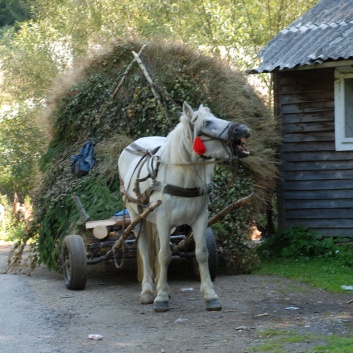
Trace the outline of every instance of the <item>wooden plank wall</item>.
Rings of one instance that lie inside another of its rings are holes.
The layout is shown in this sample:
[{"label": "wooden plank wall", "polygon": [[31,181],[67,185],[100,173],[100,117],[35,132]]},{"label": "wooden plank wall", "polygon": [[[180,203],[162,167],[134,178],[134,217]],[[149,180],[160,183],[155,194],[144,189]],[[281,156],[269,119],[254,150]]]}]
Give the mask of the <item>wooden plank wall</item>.
[{"label": "wooden plank wall", "polygon": [[281,179],[279,183],[278,193],[279,223],[280,228],[303,225],[316,230],[327,236],[353,236],[353,151],[336,152],[334,137],[334,68],[285,72],[280,72],[274,75],[275,89],[275,111],[280,121],[283,138],[280,154],[281,164]]}]

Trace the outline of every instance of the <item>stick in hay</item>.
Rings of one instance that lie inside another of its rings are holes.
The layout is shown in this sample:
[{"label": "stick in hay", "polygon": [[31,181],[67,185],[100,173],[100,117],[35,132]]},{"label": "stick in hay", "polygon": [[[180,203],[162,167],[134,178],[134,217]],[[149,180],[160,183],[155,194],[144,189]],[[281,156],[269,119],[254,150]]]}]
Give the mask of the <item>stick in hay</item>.
[{"label": "stick in hay", "polygon": [[[110,97],[108,103],[106,104],[105,105],[100,115],[100,117],[104,114],[109,104],[115,97],[117,95],[124,83],[131,68],[135,62],[136,60],[136,58],[135,57],[129,65],[128,65],[126,69],[122,75],[122,77],[119,83]],[[146,46],[146,45],[147,44],[143,45],[137,55],[141,55],[143,51]]]},{"label": "stick in hay", "polygon": [[156,90],[154,88],[154,84],[148,72],[139,55],[135,51],[131,51],[134,56],[136,61],[139,65],[147,80],[150,85],[152,92],[156,98],[159,104],[161,105],[160,97]]},{"label": "stick in hay", "polygon": [[[119,91],[124,82],[125,82],[127,75],[135,61],[137,61],[135,56],[133,61],[129,64],[127,68],[123,74],[121,79],[118,85],[113,93],[111,97],[111,99],[113,99]],[[146,46],[146,45],[147,44],[143,45],[137,55],[139,57],[142,53],[142,52]]]},{"label": "stick in hay", "polygon": [[132,53],[134,56],[136,61],[139,65],[149,84],[152,92],[155,97],[157,100],[158,104],[162,107],[163,111],[163,112],[168,119],[169,119],[169,115],[167,110],[161,101],[160,96],[156,90],[154,89],[155,85],[146,68],[140,57],[140,54],[135,53],[137,52],[132,51]]}]

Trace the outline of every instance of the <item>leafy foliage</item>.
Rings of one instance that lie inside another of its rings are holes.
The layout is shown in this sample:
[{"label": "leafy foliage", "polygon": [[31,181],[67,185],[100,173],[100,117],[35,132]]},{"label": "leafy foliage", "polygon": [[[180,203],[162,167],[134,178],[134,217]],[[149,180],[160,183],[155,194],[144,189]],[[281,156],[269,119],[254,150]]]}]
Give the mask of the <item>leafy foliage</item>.
[{"label": "leafy foliage", "polygon": [[342,266],[353,266],[353,247],[348,243],[349,239],[343,238],[324,237],[320,233],[313,231],[299,225],[298,227],[286,229],[280,232],[275,234],[266,240],[259,246],[257,250],[263,260],[281,258],[291,259],[308,258],[316,258],[320,257],[327,258],[333,258]]},{"label": "leafy foliage", "polygon": [[6,72],[4,85],[6,90],[20,96],[43,95],[43,89],[48,88],[53,77],[67,69],[91,53],[93,48],[108,42],[113,38],[140,38],[176,40],[189,44],[221,57],[226,57],[230,64],[246,69],[256,66],[258,51],[277,33],[303,13],[318,2],[318,0],[271,0],[264,2],[256,0],[220,0],[209,2],[184,0],[176,2],[172,0],[154,1],[120,0],[119,2],[108,0],[74,1],[66,0],[36,0],[28,2],[24,0],[12,0],[9,4],[25,4],[36,19],[21,23],[18,33],[9,28],[0,37],[4,37],[0,54],[3,68]]}]

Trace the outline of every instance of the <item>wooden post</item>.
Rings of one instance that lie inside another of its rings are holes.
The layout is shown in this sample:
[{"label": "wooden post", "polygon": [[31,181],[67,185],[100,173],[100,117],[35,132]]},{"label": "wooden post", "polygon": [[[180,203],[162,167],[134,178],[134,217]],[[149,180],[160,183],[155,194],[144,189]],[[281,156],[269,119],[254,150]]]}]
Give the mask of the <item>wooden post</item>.
[{"label": "wooden post", "polygon": [[[125,81],[128,73],[130,70],[134,62],[137,61],[136,56],[133,61],[130,63],[125,71],[122,76],[122,78],[119,83],[112,95],[111,98],[112,99],[115,97],[118,92]],[[146,46],[147,45],[143,45],[137,55],[135,52],[138,58],[142,53],[142,52]]]},{"label": "wooden post", "polygon": [[81,219],[83,223],[87,222],[90,217],[87,213],[84,207],[81,202],[80,197],[75,194],[74,193],[73,198],[75,203],[79,211]]},{"label": "wooden post", "polygon": [[169,113],[168,115],[168,111],[166,108],[162,103],[160,96],[156,90],[154,89],[155,85],[146,68],[140,57],[136,52],[132,51],[132,53],[134,56],[136,61],[139,65],[147,80],[150,86],[152,92],[156,99],[158,103],[161,107],[165,116],[170,120]]}]

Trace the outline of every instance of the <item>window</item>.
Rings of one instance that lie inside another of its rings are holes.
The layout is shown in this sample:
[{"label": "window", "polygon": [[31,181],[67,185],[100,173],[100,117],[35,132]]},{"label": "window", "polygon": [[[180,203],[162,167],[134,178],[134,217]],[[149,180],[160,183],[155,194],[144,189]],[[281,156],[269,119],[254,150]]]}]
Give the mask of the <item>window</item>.
[{"label": "window", "polygon": [[341,68],[335,71],[335,136],[336,150],[338,151],[353,150],[353,72],[351,67],[350,69],[345,68]]}]

